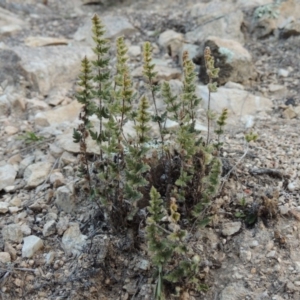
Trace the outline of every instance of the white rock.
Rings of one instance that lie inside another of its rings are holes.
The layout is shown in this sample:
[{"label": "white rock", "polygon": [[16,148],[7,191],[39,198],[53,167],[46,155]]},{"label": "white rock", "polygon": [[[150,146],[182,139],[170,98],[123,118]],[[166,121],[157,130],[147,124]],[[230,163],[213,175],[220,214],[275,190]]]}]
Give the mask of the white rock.
[{"label": "white rock", "polygon": [[278,72],[278,76],[283,77],[288,77],[289,75],[289,71],[285,69],[279,69]]},{"label": "white rock", "polygon": [[135,45],[131,46],[128,48],[128,52],[129,56],[134,57],[140,57],[142,52],[141,49],[141,47],[139,46],[133,46]]},{"label": "white rock", "polygon": [[290,209],[288,205],[281,205],[278,207],[281,214],[281,215],[285,215],[288,214],[288,213]]},{"label": "white rock", "polygon": [[81,234],[80,230],[79,225],[78,223],[69,223],[70,227],[66,230],[62,238],[62,243],[66,252],[69,254],[78,255],[86,243],[87,236]]},{"label": "white rock", "polygon": [[9,204],[5,202],[0,202],[0,213],[1,213],[5,214],[8,210]]},{"label": "white rock", "polygon": [[7,252],[0,252],[0,263],[4,264],[7,263],[11,262],[11,257],[9,253]]},{"label": "white rock", "polygon": [[28,166],[25,170],[24,173],[24,180],[26,181],[28,189],[29,188],[33,188],[39,185],[44,182],[47,178],[50,172],[52,165],[51,163],[47,162],[39,162]]},{"label": "white rock", "polygon": [[274,250],[270,251],[266,256],[268,258],[274,258],[276,254],[276,251]]},{"label": "white rock", "polygon": [[54,125],[69,121],[72,122],[77,119],[81,110],[82,106],[82,104],[81,104],[76,100],[77,101],[72,101],[70,104],[53,109],[46,111],[48,112],[43,112],[43,119],[44,117],[49,125],[46,126],[53,125]]},{"label": "white rock", "polygon": [[9,186],[13,185],[15,179],[17,174],[17,172],[14,167],[10,164],[6,164],[6,165],[0,167],[0,191],[6,187]]},{"label": "white rock", "polygon": [[230,81],[228,81],[224,86],[224,87],[229,88],[236,89],[245,90],[244,86],[241,84]]},{"label": "white rock", "polygon": [[222,233],[224,236],[228,236],[232,235],[236,233],[240,230],[242,223],[238,221],[239,222],[232,222],[224,223],[223,226]]},{"label": "white rock", "polygon": [[12,214],[16,213],[22,208],[14,207],[9,207],[9,212]]},{"label": "white rock", "polygon": [[291,192],[295,191],[296,187],[296,184],[294,182],[290,182],[288,185],[288,187],[287,187],[290,192]]},{"label": "white rock", "polygon": [[36,252],[43,248],[43,242],[39,237],[32,235],[24,238],[24,243],[22,249],[22,257],[25,258],[29,258],[33,257]]},{"label": "white rock", "polygon": [[[267,98],[259,96],[253,95],[246,91],[238,89],[231,89],[223,87],[219,87],[216,93],[211,93],[211,110],[221,115],[223,109],[226,108],[228,109],[228,115],[227,124],[239,124],[240,122],[244,122],[247,124],[250,116],[256,117],[259,112],[268,112],[272,111],[273,104],[271,100]],[[203,99],[200,104],[206,109],[208,104],[208,90],[207,86],[198,85],[196,90],[197,96]]]},{"label": "white rock", "polygon": [[17,243],[21,243],[23,238],[23,234],[20,226],[16,224],[11,224],[3,226],[2,233],[3,240],[5,241]]},{"label": "white rock", "polygon": [[51,235],[55,233],[56,231],[56,222],[53,220],[48,221],[44,226],[43,229],[43,236],[46,237]]},{"label": "white rock", "polygon": [[81,60],[86,56],[93,59],[94,55],[90,47],[74,46],[59,46],[43,47],[31,48],[24,46],[17,46],[12,48],[14,52],[18,55],[21,60],[20,63],[21,67],[25,72],[26,77],[31,85],[39,91],[43,95],[48,95],[52,88],[56,88],[60,87],[66,89],[70,88],[73,84],[73,82],[77,77],[79,73]]}]

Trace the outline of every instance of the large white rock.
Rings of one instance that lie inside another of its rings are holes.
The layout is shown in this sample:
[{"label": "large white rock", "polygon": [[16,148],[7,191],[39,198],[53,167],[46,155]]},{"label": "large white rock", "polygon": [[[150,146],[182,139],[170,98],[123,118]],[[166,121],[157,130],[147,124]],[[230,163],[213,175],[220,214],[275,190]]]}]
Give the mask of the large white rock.
[{"label": "large white rock", "polygon": [[7,164],[5,165],[0,167],[0,191],[8,186],[12,186],[14,183],[15,177],[16,179],[17,172],[13,166],[9,164]]},{"label": "large white rock", "polygon": [[32,235],[29,236],[24,238],[24,243],[22,249],[22,257],[25,258],[29,258],[33,257],[36,252],[43,248],[43,242],[39,237]]},{"label": "large white rock", "polygon": [[27,188],[33,188],[39,185],[45,181],[50,172],[52,165],[51,163],[47,162],[37,162],[27,167],[24,172],[24,180],[25,180],[27,184]]},{"label": "large white rock", "polygon": [[[35,118],[37,119],[41,117],[41,114],[45,120],[45,124],[46,126],[58,124],[69,121],[72,122],[78,118],[80,111],[82,107],[82,104],[75,100],[69,104],[59,107],[55,109],[48,110],[48,111],[41,113],[38,113]],[[44,126],[41,123],[40,126]]]},{"label": "large white rock", "polygon": [[[251,94],[245,90],[228,88],[224,87],[219,87],[216,93],[211,93],[211,101],[210,106],[211,110],[220,114],[224,108],[228,108],[228,118],[226,122],[227,124],[236,125],[240,123],[245,123],[251,118],[255,118],[259,112],[271,112],[273,104],[271,100],[262,96],[258,96]],[[196,91],[197,95],[202,98],[201,104],[205,110],[208,106],[208,100],[209,94],[207,86],[202,86],[198,85]]]},{"label": "large white rock", "polygon": [[83,248],[86,243],[87,236],[81,234],[80,230],[79,225],[78,223],[70,223],[68,228],[65,232],[62,238],[62,243],[65,251],[69,254],[78,255]]},{"label": "large white rock", "polygon": [[[125,16],[105,16],[100,18],[106,30],[105,37],[109,39],[113,39],[120,36],[127,36],[132,34],[136,32],[137,30],[128,20]],[[86,20],[83,26],[78,29],[74,35],[74,40],[85,44],[94,47],[95,43],[92,38],[92,22],[91,18]]]},{"label": "large white rock", "polygon": [[13,48],[13,50],[21,59],[20,63],[21,67],[25,70],[27,79],[32,85],[36,89],[43,95],[48,95],[52,89],[60,86],[63,88],[70,88],[77,77],[79,73],[81,65],[81,60],[86,56],[93,59],[94,55],[90,47],[76,46],[56,46],[46,47],[30,48],[22,46],[18,46]]},{"label": "large white rock", "polygon": [[230,222],[223,224],[222,233],[224,236],[228,236],[232,235],[236,233],[240,230],[242,223],[238,221],[239,222]]}]

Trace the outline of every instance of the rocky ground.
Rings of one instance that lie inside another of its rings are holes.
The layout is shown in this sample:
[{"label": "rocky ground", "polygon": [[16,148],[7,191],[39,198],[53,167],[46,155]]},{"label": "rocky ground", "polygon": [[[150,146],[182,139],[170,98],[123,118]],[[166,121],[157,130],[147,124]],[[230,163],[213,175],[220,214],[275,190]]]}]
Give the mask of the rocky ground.
[{"label": "rocky ground", "polygon": [[[95,204],[85,199],[81,181],[76,177],[78,146],[72,142],[72,129],[77,126],[80,107],[73,96],[81,59],[86,55],[92,57],[90,31],[90,19],[94,13],[98,13],[107,27],[107,37],[113,41],[116,36],[124,35],[129,48],[130,62],[137,91],[143,91],[144,87],[141,74],[141,45],[149,39],[153,44],[159,80],[170,80],[174,88],[180,88],[181,54],[186,49],[194,59],[199,73],[198,93],[203,99],[198,126],[205,133],[206,125],[203,113],[207,104],[207,92],[203,67],[203,47],[210,46],[221,69],[218,92],[212,97],[212,108],[219,113],[226,106],[229,110],[229,122],[224,140],[222,189],[212,204],[213,221],[206,228],[196,231],[188,242],[192,252],[201,256],[201,273],[210,290],[201,294],[188,291],[184,299],[230,300],[259,299],[300,299],[300,204],[299,189],[300,161],[298,124],[300,116],[299,87],[300,71],[300,0],[281,1],[273,5],[264,0],[248,1],[241,0],[173,1],[114,1],[0,0],[0,230],[0,299],[152,299],[153,280],[151,266],[142,232],[137,236],[130,233],[112,234]],[[244,141],[244,132],[258,132],[259,140],[247,146]],[[91,142],[89,153],[97,153],[98,149]]]}]

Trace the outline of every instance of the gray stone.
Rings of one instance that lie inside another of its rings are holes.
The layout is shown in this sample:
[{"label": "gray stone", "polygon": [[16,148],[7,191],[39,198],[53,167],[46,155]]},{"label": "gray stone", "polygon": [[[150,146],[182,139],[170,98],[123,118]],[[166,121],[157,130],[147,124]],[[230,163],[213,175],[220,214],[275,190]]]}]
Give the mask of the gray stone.
[{"label": "gray stone", "polygon": [[70,223],[69,226],[70,226],[65,232],[62,238],[62,242],[64,249],[68,255],[69,254],[78,255],[81,251],[86,243],[87,236],[81,234],[80,230],[79,225],[78,223]]},{"label": "gray stone", "polygon": [[20,76],[25,76],[26,72],[25,71],[21,66],[20,64],[21,58],[13,51],[9,49],[2,49],[0,48],[0,83],[6,81],[8,86],[9,85],[15,85],[20,82]]},{"label": "gray stone", "polygon": [[223,224],[222,233],[224,236],[228,236],[232,235],[236,233],[240,230],[242,223],[238,221],[239,222],[231,222],[225,223]]},{"label": "gray stone", "polygon": [[203,45],[204,40],[209,36],[212,35],[228,39],[232,39],[244,43],[244,38],[243,34],[240,29],[243,21],[243,12],[238,9],[234,10],[231,2],[226,2],[219,0],[216,1],[211,1],[207,3],[198,3],[192,6],[189,10],[192,17],[194,17],[199,25],[194,30],[187,33],[186,36],[186,40],[190,43],[194,44],[195,43]]},{"label": "gray stone", "polygon": [[43,248],[43,242],[39,237],[32,235],[24,238],[24,243],[22,249],[22,257],[25,258],[29,258],[33,257],[36,252]]},{"label": "gray stone", "polygon": [[44,226],[43,229],[43,236],[46,237],[51,235],[55,233],[56,231],[56,222],[53,220],[48,221]]},{"label": "gray stone", "polygon": [[0,167],[0,191],[8,186],[12,186],[14,183],[17,173],[13,165],[7,164],[5,165]]},{"label": "gray stone", "polygon": [[32,188],[36,187],[42,183],[46,180],[50,172],[52,165],[51,163],[47,162],[37,162],[27,167],[24,172],[24,180],[25,180],[27,184],[27,188]]},{"label": "gray stone", "polygon": [[[136,28],[133,27],[126,17],[122,16],[103,16],[101,20],[106,29],[105,37],[109,39],[113,39],[120,36],[127,36],[132,34],[136,32]],[[74,41],[82,42],[86,45],[94,47],[95,44],[92,38],[92,32],[91,30],[92,26],[92,22],[90,18],[86,20],[86,21],[82,27],[80,27],[74,35]]]},{"label": "gray stone", "polygon": [[55,203],[59,210],[62,210],[68,213],[71,213],[75,207],[75,200],[73,192],[66,186],[61,186],[63,187],[59,187],[56,191],[55,194],[56,200],[55,198]]},{"label": "gray stone", "polygon": [[16,224],[11,224],[3,226],[2,233],[3,240],[5,241],[17,243],[21,243],[23,238],[23,234],[20,226]]}]

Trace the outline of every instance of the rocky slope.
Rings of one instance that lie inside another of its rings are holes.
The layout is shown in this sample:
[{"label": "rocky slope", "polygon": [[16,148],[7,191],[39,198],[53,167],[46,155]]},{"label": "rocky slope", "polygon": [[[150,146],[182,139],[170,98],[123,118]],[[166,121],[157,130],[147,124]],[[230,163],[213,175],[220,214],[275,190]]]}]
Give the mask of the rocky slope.
[{"label": "rocky slope", "polygon": [[[85,199],[82,182],[76,177],[78,146],[72,142],[72,129],[77,126],[80,106],[73,97],[81,60],[85,55],[92,58],[90,30],[90,20],[94,13],[98,13],[107,27],[107,37],[113,41],[118,35],[124,35],[129,48],[130,63],[137,90],[143,90],[141,67],[141,45],[148,40],[152,42],[159,80],[170,80],[175,89],[180,88],[181,54],[187,49],[197,65],[199,76],[198,93],[203,99],[197,127],[205,133],[206,127],[204,111],[207,104],[207,91],[203,69],[203,47],[210,46],[221,70],[218,92],[212,97],[212,109],[219,112],[225,107],[229,109],[230,117],[222,153],[223,164],[228,171],[235,166],[230,176],[224,175],[222,191],[214,201],[214,220],[208,227],[197,231],[188,241],[191,249],[201,257],[201,271],[210,290],[204,294],[187,293],[185,299],[231,300],[252,299],[300,299],[300,262],[299,245],[300,219],[299,174],[300,166],[298,125],[300,116],[299,87],[300,71],[300,0],[279,1],[276,5],[264,0],[248,1],[240,0],[182,1],[114,1],[0,0],[0,231],[0,294],[3,299],[151,299],[154,281],[143,235],[137,237],[130,234],[112,235],[95,204]],[[259,140],[246,148],[243,133],[251,131],[258,132]],[[98,149],[91,142],[89,153],[97,153]],[[135,238],[140,242],[137,250]],[[29,132],[35,133],[30,139]]]}]

